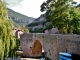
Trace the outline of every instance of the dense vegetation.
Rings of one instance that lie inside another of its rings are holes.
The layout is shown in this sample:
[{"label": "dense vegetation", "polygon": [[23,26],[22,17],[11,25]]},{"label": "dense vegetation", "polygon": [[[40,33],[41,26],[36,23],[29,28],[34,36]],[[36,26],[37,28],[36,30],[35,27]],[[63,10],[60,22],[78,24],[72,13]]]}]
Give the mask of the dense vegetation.
[{"label": "dense vegetation", "polygon": [[17,41],[19,41],[15,38],[14,37],[12,32],[13,26],[12,21],[8,19],[7,18],[7,14],[8,16],[7,12],[6,3],[2,2],[2,0],[0,0],[0,60],[5,60],[6,57],[15,57],[16,53],[15,55],[15,51],[17,46]]},{"label": "dense vegetation", "polygon": [[35,22],[27,25],[27,26],[32,27],[37,26],[41,24],[45,25],[44,24],[48,21],[42,21],[38,22]]},{"label": "dense vegetation", "polygon": [[[40,21],[38,22],[32,23],[26,26],[31,27],[33,27],[28,30],[32,33],[43,33],[44,31],[52,28],[52,26],[49,22],[45,21]],[[44,26],[41,28],[37,27],[39,28],[35,28],[33,31],[32,28],[36,27],[34,26],[39,26],[40,25]]]},{"label": "dense vegetation", "polygon": [[41,6],[41,10],[42,12],[46,11],[45,15],[46,13],[46,17],[47,21],[50,21],[52,23],[53,27],[56,27],[64,33],[67,34],[72,34],[70,33],[76,34],[74,33],[79,34],[80,34],[80,8],[77,8],[76,6],[76,2],[75,2],[72,0],[46,0],[48,1],[44,2],[43,3]]},{"label": "dense vegetation", "polygon": [[34,18],[23,15],[12,10],[8,8],[7,7],[8,11],[9,19],[10,17],[13,21],[21,26],[23,25],[27,25],[33,21],[34,19]]},{"label": "dense vegetation", "polygon": [[43,28],[36,28],[33,30],[30,29],[29,31],[32,33],[44,33],[46,29],[47,30],[48,30],[52,28],[52,25],[49,25]]},{"label": "dense vegetation", "polygon": [[24,33],[29,33],[28,27],[27,29],[26,26],[25,27],[23,24],[22,29]]}]

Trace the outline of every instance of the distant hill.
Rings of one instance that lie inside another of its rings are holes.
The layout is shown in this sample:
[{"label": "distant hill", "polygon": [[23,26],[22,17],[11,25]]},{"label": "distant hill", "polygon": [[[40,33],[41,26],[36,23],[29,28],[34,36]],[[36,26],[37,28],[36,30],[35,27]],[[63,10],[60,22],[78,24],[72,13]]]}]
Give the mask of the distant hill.
[{"label": "distant hill", "polygon": [[36,19],[31,23],[25,26],[29,29],[30,33],[44,33],[46,29],[47,30],[48,30],[52,28],[52,27],[51,23],[46,21],[45,14],[42,14],[41,16]]},{"label": "distant hill", "polygon": [[8,13],[8,17],[10,18],[16,23],[20,25],[27,25],[31,23],[32,21],[33,23],[34,18],[30,17],[24,15],[14,11],[8,8],[7,7]]}]

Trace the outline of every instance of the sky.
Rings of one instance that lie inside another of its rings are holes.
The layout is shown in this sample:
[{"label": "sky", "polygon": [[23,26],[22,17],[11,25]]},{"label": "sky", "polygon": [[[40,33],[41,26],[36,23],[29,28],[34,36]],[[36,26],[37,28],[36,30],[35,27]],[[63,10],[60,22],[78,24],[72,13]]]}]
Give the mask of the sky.
[{"label": "sky", "polygon": [[[46,1],[47,0],[3,0],[7,3],[7,7],[13,10],[22,14],[30,17],[37,18],[42,14],[44,14],[40,11],[40,7],[42,3]],[[73,0],[79,3],[78,4],[80,3],[80,0]]]}]

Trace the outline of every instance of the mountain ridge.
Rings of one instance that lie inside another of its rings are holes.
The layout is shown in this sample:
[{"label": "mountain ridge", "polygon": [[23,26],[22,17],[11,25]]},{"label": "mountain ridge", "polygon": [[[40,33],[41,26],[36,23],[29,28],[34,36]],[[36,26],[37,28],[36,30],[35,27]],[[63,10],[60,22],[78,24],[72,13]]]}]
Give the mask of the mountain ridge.
[{"label": "mountain ridge", "polygon": [[31,23],[31,21],[32,23],[35,18],[31,17],[29,17],[20,13],[17,12],[9,8],[7,8],[8,12],[8,17],[10,18],[16,23],[20,25],[27,25]]}]

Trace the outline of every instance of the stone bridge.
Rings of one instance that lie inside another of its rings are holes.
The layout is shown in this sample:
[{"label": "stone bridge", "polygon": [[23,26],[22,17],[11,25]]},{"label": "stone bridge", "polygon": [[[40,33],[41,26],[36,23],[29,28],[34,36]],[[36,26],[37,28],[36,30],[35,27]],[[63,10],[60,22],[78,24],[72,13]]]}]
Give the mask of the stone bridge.
[{"label": "stone bridge", "polygon": [[46,56],[50,58],[52,60],[59,60],[59,52],[65,52],[77,54],[80,54],[80,35],[74,34],[64,35],[66,34],[46,34],[40,33],[34,34],[36,33],[30,34],[24,33],[26,34],[22,34],[20,40],[21,49],[23,50],[23,56],[38,56],[42,55],[40,54],[42,51],[42,47],[44,50],[45,53],[46,51]]}]

